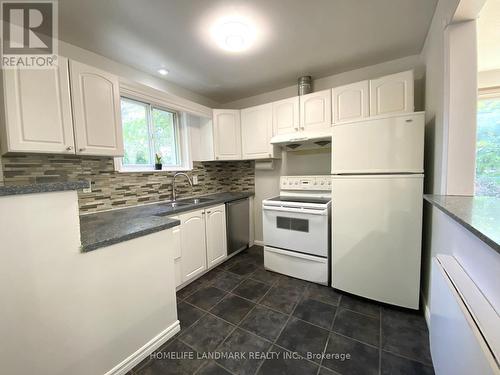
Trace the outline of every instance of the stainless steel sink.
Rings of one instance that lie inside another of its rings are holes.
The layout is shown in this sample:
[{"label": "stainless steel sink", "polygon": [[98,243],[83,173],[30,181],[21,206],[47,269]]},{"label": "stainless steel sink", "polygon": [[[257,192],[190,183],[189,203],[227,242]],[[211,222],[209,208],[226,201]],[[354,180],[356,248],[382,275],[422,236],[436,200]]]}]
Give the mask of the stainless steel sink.
[{"label": "stainless steel sink", "polygon": [[212,199],[206,198],[193,198],[189,199],[184,199],[178,203],[183,203],[185,202],[189,204],[198,204],[212,201]]},{"label": "stainless steel sink", "polygon": [[184,199],[179,201],[164,203],[160,205],[165,208],[166,208],[166,211],[162,211],[155,214],[153,215],[156,216],[162,217],[165,216],[172,215],[175,211],[177,208],[204,203],[212,201],[212,199],[206,198],[190,198],[188,199]]},{"label": "stainless steel sink", "polygon": [[168,203],[165,203],[161,205],[163,207],[167,209],[166,211],[159,212],[153,215],[156,216],[167,216],[173,213],[175,210],[176,209],[181,207],[190,205],[190,203],[178,202],[172,202]]},{"label": "stainless steel sink", "polygon": [[162,204],[162,206],[170,208],[175,208],[183,206],[186,206],[192,203],[186,202],[181,202],[177,201],[175,202],[171,202]]}]

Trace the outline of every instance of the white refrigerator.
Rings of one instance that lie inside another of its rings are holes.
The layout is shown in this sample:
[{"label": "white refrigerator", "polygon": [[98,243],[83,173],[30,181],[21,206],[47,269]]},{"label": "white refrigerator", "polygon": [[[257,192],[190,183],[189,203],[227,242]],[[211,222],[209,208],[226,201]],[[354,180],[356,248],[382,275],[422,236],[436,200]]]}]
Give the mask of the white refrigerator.
[{"label": "white refrigerator", "polygon": [[363,297],[390,304],[415,309],[419,307],[423,188],[424,116],[423,112],[334,125],[332,143],[332,287]]}]

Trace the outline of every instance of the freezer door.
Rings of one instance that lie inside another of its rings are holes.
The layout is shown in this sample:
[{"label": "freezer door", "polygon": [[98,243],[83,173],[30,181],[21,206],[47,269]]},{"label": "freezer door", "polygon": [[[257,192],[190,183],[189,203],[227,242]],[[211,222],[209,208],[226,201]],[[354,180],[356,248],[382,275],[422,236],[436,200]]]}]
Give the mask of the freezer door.
[{"label": "freezer door", "polygon": [[345,124],[334,125],[332,140],[332,174],[399,173],[423,173],[424,131],[424,113],[414,113],[406,115]]},{"label": "freezer door", "polygon": [[409,308],[418,309],[420,276],[423,185],[423,175],[378,175],[374,176],[341,176],[332,178],[332,261],[333,287],[357,295],[378,301]]}]

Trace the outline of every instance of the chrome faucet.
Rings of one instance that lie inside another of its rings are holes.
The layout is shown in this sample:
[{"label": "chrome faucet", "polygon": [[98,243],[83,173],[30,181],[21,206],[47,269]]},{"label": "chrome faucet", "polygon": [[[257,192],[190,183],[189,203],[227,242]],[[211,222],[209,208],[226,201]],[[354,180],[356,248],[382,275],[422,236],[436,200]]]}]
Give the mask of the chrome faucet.
[{"label": "chrome faucet", "polygon": [[192,188],[193,184],[189,176],[185,173],[181,172],[178,172],[174,174],[172,184],[172,201],[175,202],[176,200],[176,189],[175,191],[176,183],[175,185],[176,177],[179,176],[185,176]]}]

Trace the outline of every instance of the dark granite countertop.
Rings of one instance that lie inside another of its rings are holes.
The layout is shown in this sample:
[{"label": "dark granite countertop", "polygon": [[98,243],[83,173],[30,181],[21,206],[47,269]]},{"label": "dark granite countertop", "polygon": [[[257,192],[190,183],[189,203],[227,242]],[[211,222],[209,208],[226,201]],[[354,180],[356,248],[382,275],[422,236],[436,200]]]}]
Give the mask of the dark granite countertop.
[{"label": "dark granite countertop", "polygon": [[6,182],[0,182],[0,196],[4,196],[28,194],[53,192],[84,189],[89,187],[89,181],[44,181],[42,182],[34,180],[24,180],[26,181]]},{"label": "dark granite countertop", "polygon": [[[154,204],[143,205],[97,213],[80,215],[81,248],[83,252],[88,252],[103,247],[108,246],[156,232],[180,225],[180,221],[169,217],[185,212],[253,196],[254,192],[232,192],[230,193],[218,193],[194,198],[178,200],[179,206],[174,208],[170,206],[170,202],[162,202]],[[198,202],[194,203],[192,199],[202,199]]]},{"label": "dark granite countertop", "polygon": [[493,249],[500,253],[500,198],[490,197],[466,196],[425,195],[424,198],[474,234]]}]

